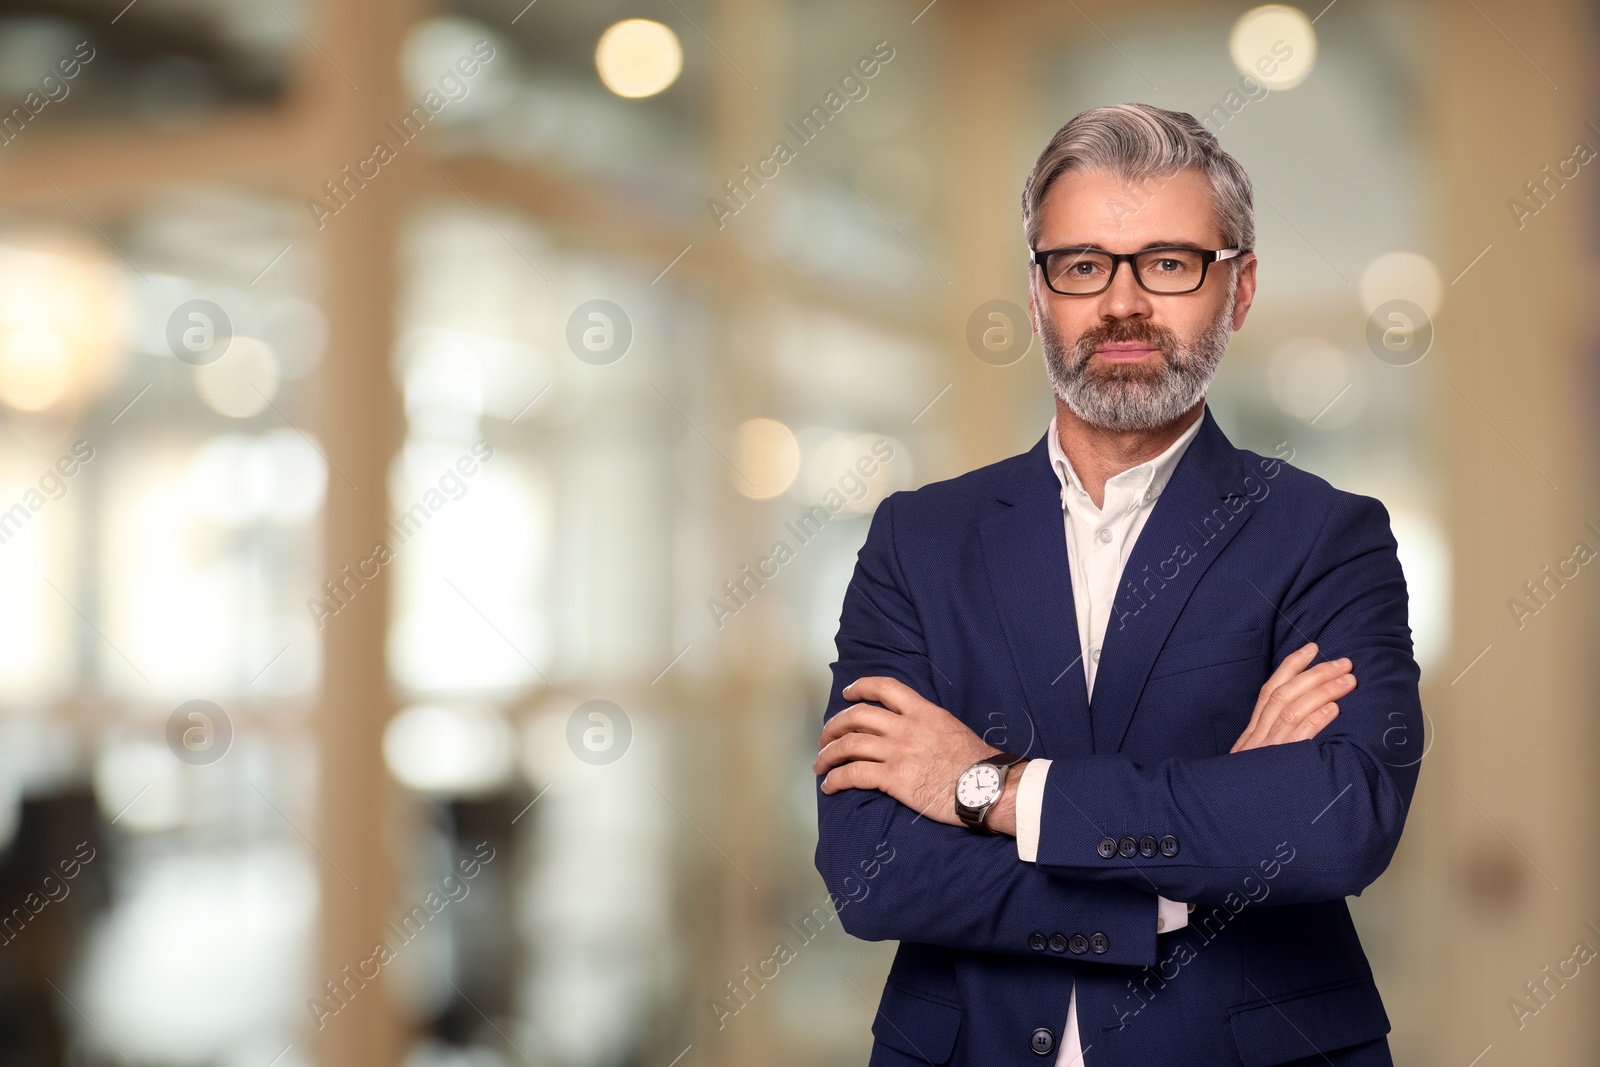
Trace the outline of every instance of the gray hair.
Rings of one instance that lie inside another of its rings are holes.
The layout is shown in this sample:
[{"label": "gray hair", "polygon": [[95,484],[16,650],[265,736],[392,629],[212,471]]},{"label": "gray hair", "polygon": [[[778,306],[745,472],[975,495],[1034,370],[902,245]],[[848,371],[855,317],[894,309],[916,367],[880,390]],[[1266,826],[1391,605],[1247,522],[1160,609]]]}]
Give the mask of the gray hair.
[{"label": "gray hair", "polygon": [[[1133,186],[1189,168],[1200,169],[1213,194],[1213,219],[1227,246],[1251,250],[1255,243],[1252,182],[1240,163],[1220,147],[1217,138],[1191,115],[1137,102],[1089,109],[1071,119],[1057,131],[1038,158],[1021,193],[1023,226],[1030,249],[1036,246],[1041,226],[1040,210],[1047,191],[1059,176],[1071,170],[1088,169],[1106,171]],[[1229,261],[1237,268],[1241,259]]]}]

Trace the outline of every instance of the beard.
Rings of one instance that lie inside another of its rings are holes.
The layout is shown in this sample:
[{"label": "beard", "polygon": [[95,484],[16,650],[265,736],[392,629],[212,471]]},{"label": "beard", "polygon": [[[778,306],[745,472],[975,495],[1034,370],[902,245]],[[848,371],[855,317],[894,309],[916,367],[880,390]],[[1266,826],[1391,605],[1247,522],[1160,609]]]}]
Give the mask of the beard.
[{"label": "beard", "polygon": [[[1236,296],[1231,289],[1225,307],[1191,344],[1183,342],[1171,330],[1143,319],[1107,320],[1081,335],[1069,353],[1050,315],[1041,315],[1041,341],[1049,378],[1055,392],[1082,421],[1109,431],[1146,431],[1171,424],[1203,398],[1225,353]],[[1104,364],[1091,368],[1089,363],[1100,346],[1120,342],[1146,343],[1157,349],[1161,359],[1154,369],[1135,364]]]}]

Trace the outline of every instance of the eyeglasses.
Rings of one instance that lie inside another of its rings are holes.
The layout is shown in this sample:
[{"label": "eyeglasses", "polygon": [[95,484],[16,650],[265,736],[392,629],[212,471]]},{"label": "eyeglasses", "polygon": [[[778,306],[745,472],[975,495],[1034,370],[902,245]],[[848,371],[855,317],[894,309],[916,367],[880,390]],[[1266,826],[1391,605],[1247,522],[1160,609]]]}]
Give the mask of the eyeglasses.
[{"label": "eyeglasses", "polygon": [[1177,295],[1196,291],[1203,285],[1209,264],[1244,254],[1250,250],[1235,247],[1212,251],[1180,246],[1151,247],[1132,253],[1114,253],[1088,246],[1030,251],[1029,262],[1041,266],[1047,286],[1057,294],[1078,296],[1095,295],[1109,288],[1119,264],[1128,262],[1139,285],[1148,292],[1159,295]]}]

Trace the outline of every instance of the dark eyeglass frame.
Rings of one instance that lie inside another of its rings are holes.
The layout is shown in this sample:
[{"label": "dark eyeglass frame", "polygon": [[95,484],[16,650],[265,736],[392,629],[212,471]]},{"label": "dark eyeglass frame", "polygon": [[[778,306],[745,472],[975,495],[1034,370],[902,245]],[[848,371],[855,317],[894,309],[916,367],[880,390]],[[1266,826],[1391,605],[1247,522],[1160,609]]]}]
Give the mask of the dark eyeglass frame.
[{"label": "dark eyeglass frame", "polygon": [[[1179,245],[1148,247],[1131,253],[1116,253],[1094,246],[1073,246],[1042,250],[1029,249],[1029,263],[1038,266],[1048,288],[1059,295],[1074,296],[1089,296],[1101,294],[1110,287],[1121,264],[1126,261],[1137,283],[1152,295],[1184,295],[1198,291],[1204,285],[1210,264],[1246,254],[1253,250],[1236,247],[1209,250]],[[1201,272],[1199,281],[1193,288],[1184,290],[1162,291],[1152,289],[1140,278],[1135,262],[1138,256],[1174,251],[1197,253],[1201,255]],[[1052,284],[1045,264],[1050,255],[1065,252],[1086,253],[1090,252],[1108,257],[1113,261],[1104,286],[1093,291],[1063,292]]]}]

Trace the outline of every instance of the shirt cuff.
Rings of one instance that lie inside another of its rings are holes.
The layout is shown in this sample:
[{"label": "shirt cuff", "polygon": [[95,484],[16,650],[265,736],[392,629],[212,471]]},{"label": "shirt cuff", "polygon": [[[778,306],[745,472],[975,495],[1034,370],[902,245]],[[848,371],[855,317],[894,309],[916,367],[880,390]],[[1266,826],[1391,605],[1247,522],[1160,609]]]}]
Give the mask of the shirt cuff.
[{"label": "shirt cuff", "polygon": [[1187,926],[1188,922],[1189,905],[1183,902],[1176,902],[1158,896],[1158,921],[1157,925],[1158,933],[1168,933]]},{"label": "shirt cuff", "polygon": [[1037,853],[1046,774],[1052,761],[1045,759],[1034,759],[1029,761],[1020,778],[1015,804],[1017,850],[1020,861],[1035,862]]}]

